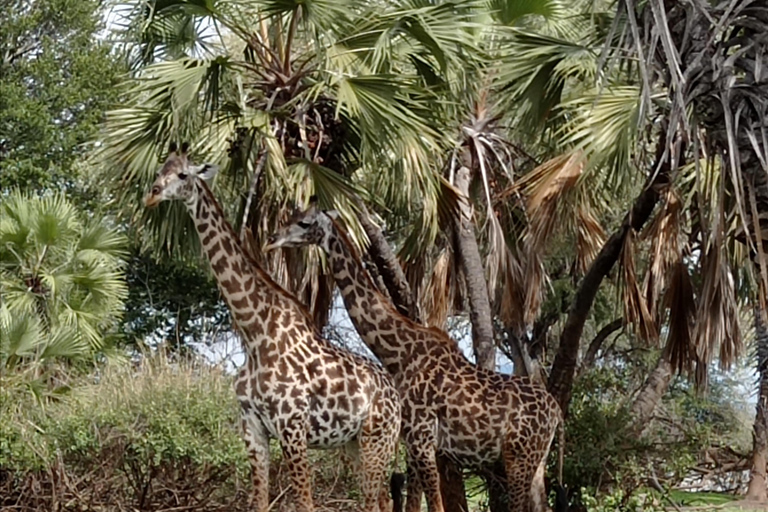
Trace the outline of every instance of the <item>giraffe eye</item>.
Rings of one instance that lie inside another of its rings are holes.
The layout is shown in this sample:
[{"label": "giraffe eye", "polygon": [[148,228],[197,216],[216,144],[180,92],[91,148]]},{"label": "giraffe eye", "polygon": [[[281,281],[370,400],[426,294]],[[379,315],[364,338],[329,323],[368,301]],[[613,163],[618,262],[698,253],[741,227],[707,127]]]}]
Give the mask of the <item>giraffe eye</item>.
[{"label": "giraffe eye", "polygon": [[154,186],[151,191],[153,195],[157,195],[160,194],[160,187],[158,186]]},{"label": "giraffe eye", "polygon": [[307,229],[311,227],[311,224],[305,221],[300,221],[296,224],[300,227],[304,229]]},{"label": "giraffe eye", "polygon": [[179,179],[184,180],[187,178],[187,174],[185,173],[179,173],[178,176]]}]

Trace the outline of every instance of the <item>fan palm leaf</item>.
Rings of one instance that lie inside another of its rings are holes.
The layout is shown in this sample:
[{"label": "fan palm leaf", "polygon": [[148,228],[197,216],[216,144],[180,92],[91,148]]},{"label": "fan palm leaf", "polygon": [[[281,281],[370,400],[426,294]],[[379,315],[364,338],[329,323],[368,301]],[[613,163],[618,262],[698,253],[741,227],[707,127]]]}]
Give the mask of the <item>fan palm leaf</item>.
[{"label": "fan palm leaf", "polygon": [[0,319],[0,355],[7,365],[18,366],[23,359],[39,363],[52,360],[57,357],[76,358],[85,357],[104,348],[106,333],[115,327],[120,317],[127,290],[122,274],[125,238],[104,224],[84,223],[74,205],[61,194],[36,197],[13,192],[0,207],[3,219],[0,223],[0,289],[2,293]]}]

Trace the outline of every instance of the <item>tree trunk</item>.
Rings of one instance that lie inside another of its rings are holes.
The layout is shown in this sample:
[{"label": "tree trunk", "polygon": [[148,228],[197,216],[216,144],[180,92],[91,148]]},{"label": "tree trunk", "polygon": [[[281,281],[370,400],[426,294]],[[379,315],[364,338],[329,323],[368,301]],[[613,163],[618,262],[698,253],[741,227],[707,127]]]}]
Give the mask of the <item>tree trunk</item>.
[{"label": "tree trunk", "polygon": [[495,372],[495,353],[494,332],[492,322],[492,312],[484,270],[474,230],[471,204],[469,198],[469,188],[471,176],[470,170],[463,166],[456,173],[456,185],[464,198],[460,203],[461,217],[456,230],[456,237],[457,251],[465,279],[470,305],[470,320],[472,325],[473,347],[477,366],[490,370]]},{"label": "tree trunk", "polygon": [[633,418],[632,430],[636,436],[640,436],[649,423],[658,404],[668,388],[673,375],[673,369],[667,352],[665,349],[660,356],[656,366],[649,375],[640,391],[631,406],[631,414]]},{"label": "tree trunk", "polygon": [[[494,372],[496,359],[495,352],[494,331],[492,321],[492,311],[484,269],[475,234],[471,203],[469,196],[469,189],[471,178],[471,170],[463,165],[457,172],[455,178],[455,185],[461,193],[460,210],[461,217],[455,230],[457,252],[465,280],[470,306],[470,319],[472,326],[473,347],[476,365]],[[505,485],[491,482],[486,479],[492,512],[498,512],[507,495]],[[449,505],[444,496],[444,505]]]},{"label": "tree trunk", "polygon": [[363,202],[358,197],[355,202],[360,210],[358,217],[363,228],[370,242],[368,251],[374,262],[391,298],[393,303],[400,313],[417,322],[421,321],[417,305],[404,272],[395,254],[378,225],[371,220],[369,213]]},{"label": "tree trunk", "polygon": [[768,492],[766,488],[766,460],[768,456],[768,330],[765,325],[763,313],[757,304],[754,308],[755,319],[757,354],[758,358],[757,367],[760,377],[759,392],[756,410],[756,416],[753,428],[753,444],[752,461],[750,471],[750,479],[746,497],[748,499],[764,502],[768,500]]},{"label": "tree trunk", "polygon": [[[419,312],[408,282],[400,264],[380,228],[372,221],[364,204],[358,200],[357,205],[360,210],[360,222],[370,241],[369,254],[375,263],[380,279],[377,283],[382,282],[385,286],[389,296],[399,312],[415,321],[420,322]],[[438,468],[440,473],[441,491],[445,512],[467,512],[468,508],[461,469],[449,459],[438,456]],[[402,503],[402,486],[396,487],[392,486],[391,490],[394,503]]]},{"label": "tree trunk", "polygon": [[561,334],[559,348],[554,360],[547,387],[559,403],[564,414],[567,415],[583,329],[600,285],[611,270],[618,259],[625,239],[630,229],[639,231],[651,215],[660,197],[660,191],[668,184],[670,169],[669,158],[664,158],[664,150],[667,136],[666,129],[661,129],[656,150],[656,161],[651,169],[658,169],[634,203],[631,211],[627,214],[620,227],[605,243],[581,282],[571,303],[565,325]]}]

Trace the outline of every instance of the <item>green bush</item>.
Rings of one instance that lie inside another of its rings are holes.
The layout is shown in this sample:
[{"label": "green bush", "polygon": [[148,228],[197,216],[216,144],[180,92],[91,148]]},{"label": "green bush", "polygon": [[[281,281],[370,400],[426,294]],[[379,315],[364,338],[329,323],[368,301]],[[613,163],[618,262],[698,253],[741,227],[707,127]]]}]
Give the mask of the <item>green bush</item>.
[{"label": "green bush", "polygon": [[[119,510],[152,510],[190,507],[195,509],[233,511],[246,510],[251,487],[249,464],[239,428],[239,409],[233,390],[233,379],[208,365],[188,362],[174,363],[162,357],[153,357],[136,367],[128,364],[107,366],[97,373],[70,383],[70,393],[55,400],[39,400],[26,389],[30,384],[22,375],[0,377],[0,509],[19,500],[30,510],[53,510],[55,502],[89,503],[90,509]],[[318,504],[331,501],[335,510],[354,510],[359,492],[355,473],[341,461],[344,457],[340,451],[311,450],[309,454],[314,473],[315,495]],[[279,501],[277,511],[292,503],[288,473],[282,463],[278,442],[272,442],[271,497]]]},{"label": "green bush", "polygon": [[[624,366],[596,367],[580,377],[575,386],[566,428],[566,439],[564,465],[564,481],[573,489],[590,489],[588,495],[605,495],[592,504],[596,510],[612,510],[612,500],[619,499],[628,507],[622,510],[644,510],[633,495],[657,483],[668,489],[682,481],[704,450],[712,446],[732,446],[748,452],[749,422],[742,419],[743,414],[727,383],[713,381],[707,395],[697,395],[683,379],[675,380],[657,408],[656,419],[647,425],[642,436],[637,435],[629,410],[634,392],[642,382],[633,378]],[[550,467],[553,472],[555,457],[553,452]]]},{"label": "green bush", "polygon": [[[76,383],[69,395],[53,402],[35,401],[32,394],[19,390],[20,384],[3,383],[4,393],[0,394],[0,484],[13,485],[5,494],[10,499],[23,490],[26,482],[30,486],[56,471],[62,471],[71,476],[70,480],[90,481],[90,488],[73,490],[100,500],[123,500],[143,510],[171,502],[170,492],[187,504],[210,500],[231,499],[238,495],[238,488],[247,488],[248,463],[238,427],[238,408],[232,389],[232,379],[207,366],[187,363],[173,364],[160,358],[147,361],[137,370],[128,365],[106,367],[87,382]],[[142,488],[150,489],[150,494],[133,492]],[[154,488],[167,490],[152,494]]]}]

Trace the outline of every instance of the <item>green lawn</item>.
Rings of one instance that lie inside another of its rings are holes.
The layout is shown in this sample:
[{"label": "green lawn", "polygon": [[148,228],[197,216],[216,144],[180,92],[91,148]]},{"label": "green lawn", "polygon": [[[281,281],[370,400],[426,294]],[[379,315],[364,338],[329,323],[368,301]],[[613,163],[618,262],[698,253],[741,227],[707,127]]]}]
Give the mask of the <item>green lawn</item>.
[{"label": "green lawn", "polygon": [[670,495],[671,499],[681,506],[695,506],[693,507],[708,505],[722,505],[737,500],[739,497],[727,494],[707,492],[690,492],[675,490],[671,490]]}]

